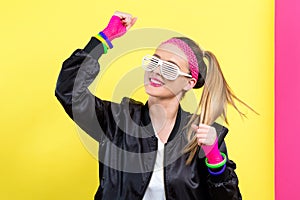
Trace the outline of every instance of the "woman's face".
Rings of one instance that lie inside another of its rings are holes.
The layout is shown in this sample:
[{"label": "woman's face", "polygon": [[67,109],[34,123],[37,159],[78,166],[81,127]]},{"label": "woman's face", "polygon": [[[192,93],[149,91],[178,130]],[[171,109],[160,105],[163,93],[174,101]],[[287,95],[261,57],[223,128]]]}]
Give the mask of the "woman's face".
[{"label": "woman's face", "polygon": [[[195,85],[196,81],[194,78],[190,78],[185,76],[179,76],[174,80],[169,80],[163,77],[160,72],[160,65],[155,70],[151,71],[146,71],[145,73],[144,80],[145,90],[148,95],[153,97],[164,98],[172,98],[176,97],[180,99],[184,92],[190,90]],[[190,73],[187,58],[183,52],[177,46],[170,44],[164,44],[155,50],[154,56],[155,56],[164,61],[167,61],[177,65],[179,68],[179,70],[185,73]]]}]

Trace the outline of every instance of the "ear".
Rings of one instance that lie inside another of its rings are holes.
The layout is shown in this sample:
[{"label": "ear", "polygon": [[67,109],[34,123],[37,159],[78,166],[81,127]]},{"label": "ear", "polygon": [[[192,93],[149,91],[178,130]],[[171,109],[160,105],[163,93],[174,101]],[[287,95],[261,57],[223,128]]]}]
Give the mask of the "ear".
[{"label": "ear", "polygon": [[193,88],[197,82],[198,81],[194,78],[190,78],[188,82],[187,81],[187,85],[182,89],[186,91],[187,91]]}]

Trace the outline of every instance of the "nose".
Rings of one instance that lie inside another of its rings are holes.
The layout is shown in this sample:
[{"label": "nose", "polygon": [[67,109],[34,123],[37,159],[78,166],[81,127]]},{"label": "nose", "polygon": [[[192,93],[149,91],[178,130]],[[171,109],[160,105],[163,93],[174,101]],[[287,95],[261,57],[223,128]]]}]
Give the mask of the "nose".
[{"label": "nose", "polygon": [[154,73],[161,75],[161,70],[160,72],[161,66],[161,64],[156,65],[158,66],[153,70],[153,74]]}]

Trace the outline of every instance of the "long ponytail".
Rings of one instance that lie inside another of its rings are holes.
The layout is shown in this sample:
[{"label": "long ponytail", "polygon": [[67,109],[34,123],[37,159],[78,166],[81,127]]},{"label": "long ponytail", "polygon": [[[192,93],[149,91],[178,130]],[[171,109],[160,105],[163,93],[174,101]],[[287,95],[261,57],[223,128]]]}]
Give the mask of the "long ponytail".
[{"label": "long ponytail", "polygon": [[218,62],[215,56],[212,52],[208,51],[203,51],[204,56],[208,61],[209,65],[208,67],[202,94],[199,104],[196,111],[191,118],[187,126],[188,130],[187,135],[189,143],[187,145],[184,150],[184,153],[189,153],[189,156],[185,164],[190,164],[196,154],[198,148],[198,144],[197,139],[195,134],[191,128],[191,124],[204,124],[211,125],[217,118],[221,116],[225,121],[228,125],[227,114],[227,105],[229,104],[233,106],[242,117],[245,117],[245,114],[241,112],[235,104],[234,100],[236,100],[244,105],[251,110],[256,113],[253,109],[237,97],[232,91],[226,81],[224,77]]}]

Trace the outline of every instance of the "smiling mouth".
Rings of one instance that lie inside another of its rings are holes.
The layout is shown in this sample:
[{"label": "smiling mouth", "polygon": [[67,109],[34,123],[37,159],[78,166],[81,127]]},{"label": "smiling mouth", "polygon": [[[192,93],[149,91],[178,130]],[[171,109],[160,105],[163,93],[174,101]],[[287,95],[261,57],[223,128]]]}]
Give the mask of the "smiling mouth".
[{"label": "smiling mouth", "polygon": [[165,84],[161,81],[155,78],[149,78],[150,85],[155,87],[159,87],[164,85]]}]

